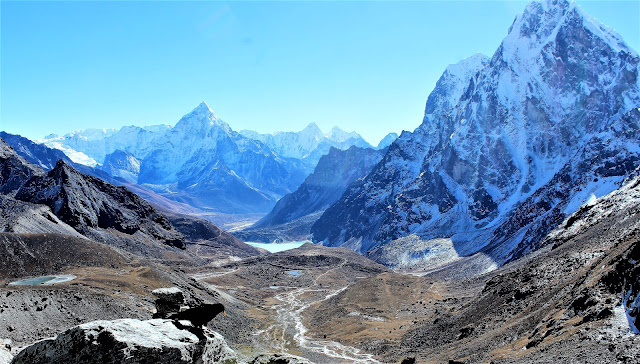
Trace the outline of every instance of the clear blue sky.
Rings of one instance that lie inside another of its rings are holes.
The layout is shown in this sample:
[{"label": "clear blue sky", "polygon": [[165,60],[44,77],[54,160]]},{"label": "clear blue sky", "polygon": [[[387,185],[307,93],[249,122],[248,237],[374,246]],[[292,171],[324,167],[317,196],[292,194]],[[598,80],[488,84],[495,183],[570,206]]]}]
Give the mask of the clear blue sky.
[{"label": "clear blue sky", "polygon": [[[387,132],[415,129],[421,121],[427,96],[446,66],[478,52],[492,55],[515,17],[527,4],[521,1],[309,2],[69,2],[2,2],[0,6],[1,17],[0,72],[0,129],[35,139],[50,133],[63,134],[72,130],[90,128],[118,128],[124,125],[173,124],[204,99],[234,130],[251,129],[261,132],[299,130],[314,121],[326,132],[334,125],[361,133],[370,143],[377,143]],[[640,51],[640,1],[578,1],[582,8],[605,24],[617,30],[631,47]]]}]

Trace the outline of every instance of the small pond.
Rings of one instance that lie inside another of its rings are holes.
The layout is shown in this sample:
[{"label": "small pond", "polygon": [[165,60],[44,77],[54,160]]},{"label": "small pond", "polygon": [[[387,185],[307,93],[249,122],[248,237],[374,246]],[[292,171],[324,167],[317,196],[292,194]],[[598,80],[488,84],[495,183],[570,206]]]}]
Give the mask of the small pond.
[{"label": "small pond", "polygon": [[70,281],[78,277],[74,275],[53,275],[49,276],[44,276],[32,278],[16,281],[9,283],[9,285],[48,285]]}]

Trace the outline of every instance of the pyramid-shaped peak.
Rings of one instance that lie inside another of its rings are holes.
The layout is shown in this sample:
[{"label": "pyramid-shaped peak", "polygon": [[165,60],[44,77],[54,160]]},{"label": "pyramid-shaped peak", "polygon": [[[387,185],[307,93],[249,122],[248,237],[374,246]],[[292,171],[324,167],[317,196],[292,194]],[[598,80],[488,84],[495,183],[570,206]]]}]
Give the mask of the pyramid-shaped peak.
[{"label": "pyramid-shaped peak", "polygon": [[228,125],[218,118],[206,102],[203,101],[189,113],[182,117],[175,126],[176,130],[199,130],[201,131],[215,126],[218,127],[222,127],[228,130]]},{"label": "pyramid-shaped peak", "polygon": [[192,114],[197,114],[209,116],[211,115],[215,118],[217,118],[217,117],[213,111],[208,104],[204,101],[203,100],[200,104],[193,109]]},{"label": "pyramid-shaped peak", "polygon": [[308,132],[318,133],[322,134],[322,132],[321,130],[315,122],[310,122],[303,130],[303,131]]}]

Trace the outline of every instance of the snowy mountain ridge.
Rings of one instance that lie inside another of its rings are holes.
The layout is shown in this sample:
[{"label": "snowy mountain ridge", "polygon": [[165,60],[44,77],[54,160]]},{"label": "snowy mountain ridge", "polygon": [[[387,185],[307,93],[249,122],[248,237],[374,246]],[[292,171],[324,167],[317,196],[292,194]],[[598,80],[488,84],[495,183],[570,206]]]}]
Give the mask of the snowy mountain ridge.
[{"label": "snowy mountain ridge", "polygon": [[271,134],[263,134],[248,130],[241,130],[239,133],[249,138],[261,141],[272,150],[284,157],[296,158],[304,161],[311,166],[315,167],[321,156],[326,155],[332,146],[343,151],[354,145],[361,148],[371,148],[372,146],[367,142],[357,132],[347,132],[335,126],[331,129],[329,133],[325,133],[313,122],[299,132],[286,132],[278,131]]},{"label": "snowy mountain ridge", "polygon": [[[415,234],[424,240],[450,238],[459,256],[481,252],[500,264],[536,248],[537,242],[566,215],[572,213],[593,194],[599,197],[617,188],[626,174],[640,162],[637,108],[640,104],[639,57],[611,31],[583,13],[575,4],[562,0],[533,1],[516,18],[507,35],[490,60],[478,54],[446,69],[427,101],[423,123],[412,133],[405,132],[390,146],[387,154],[363,181],[350,187],[336,204],[329,208],[313,227],[314,241],[333,246],[344,245],[365,254],[404,236]],[[415,257],[426,253],[416,250]]]}]

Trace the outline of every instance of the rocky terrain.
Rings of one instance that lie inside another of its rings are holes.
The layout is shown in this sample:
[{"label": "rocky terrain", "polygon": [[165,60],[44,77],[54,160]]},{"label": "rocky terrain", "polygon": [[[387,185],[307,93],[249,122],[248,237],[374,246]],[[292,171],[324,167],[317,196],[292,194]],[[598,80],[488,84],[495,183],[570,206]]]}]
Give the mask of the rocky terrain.
[{"label": "rocky terrain", "polygon": [[418,362],[483,362],[506,363],[550,362],[629,363],[637,362],[640,339],[635,322],[638,313],[638,289],[640,250],[638,213],[640,208],[640,179],[634,178],[614,193],[583,207],[564,221],[547,239],[545,248],[490,273],[472,279],[454,280],[441,272],[424,277],[387,273],[357,282],[333,297],[308,308],[304,323],[317,338],[327,335],[345,344],[363,348],[375,354],[383,362],[398,362],[404,358],[416,358]]},{"label": "rocky terrain", "polygon": [[312,303],[325,300],[340,292],[353,283],[386,271],[387,269],[347,249],[318,247],[311,244],[306,244],[299,248],[266,256],[250,258],[222,265],[216,268],[198,268],[188,272],[198,281],[221,293],[232,297],[246,306],[245,314],[260,323],[250,337],[252,344],[248,351],[262,350],[267,351],[286,352],[304,357],[318,363],[373,362],[371,355],[360,350],[334,342],[332,337],[312,339],[307,336],[307,330],[301,321],[305,311]]},{"label": "rocky terrain", "polygon": [[[546,363],[550,362],[637,363],[640,356],[640,151],[640,58],[613,32],[585,14],[576,4],[563,0],[533,1],[516,19],[493,57],[476,55],[446,69],[427,101],[423,123],[413,132],[383,139],[384,151],[367,148],[332,149],[321,159],[318,154],[327,145],[357,143],[358,136],[335,128],[326,136],[311,125],[301,132],[247,137],[234,131],[203,102],[174,126],[83,131],[46,139],[68,153],[70,158],[18,136],[3,134],[9,143],[0,138],[0,363],[67,362],[286,363]],[[263,212],[272,211],[252,228],[232,235],[204,218],[206,212]],[[297,239],[310,235],[319,243],[271,254],[243,243],[238,237],[267,241]],[[105,161],[99,169],[76,165],[72,160]],[[314,172],[303,181],[310,165],[298,158],[311,160],[320,158]]]},{"label": "rocky terrain", "polygon": [[321,215],[325,209],[337,201],[351,183],[367,175],[373,166],[379,162],[384,152],[369,148],[364,149],[354,146],[344,151],[332,147],[327,154],[321,157],[313,173],[309,175],[296,191],[286,195],[278,201],[272,211],[249,228],[233,234],[247,241],[262,241],[266,242],[306,240],[309,235],[311,226]]},{"label": "rocky terrain", "polygon": [[[593,196],[600,197],[618,188],[627,175],[640,164],[638,141],[640,111],[639,57],[617,34],[586,14],[574,3],[564,0],[533,1],[515,20],[501,44],[491,58],[477,55],[447,68],[427,100],[423,122],[413,133],[405,132],[391,146],[381,161],[365,179],[350,186],[337,203],[327,209],[311,230],[314,242],[330,246],[343,246],[367,254],[395,240],[414,234],[424,241],[443,238],[450,239],[456,254],[464,258],[480,253],[497,265],[516,259],[529,251],[537,249],[544,236]],[[421,262],[427,251],[417,249],[410,252]]]}]

